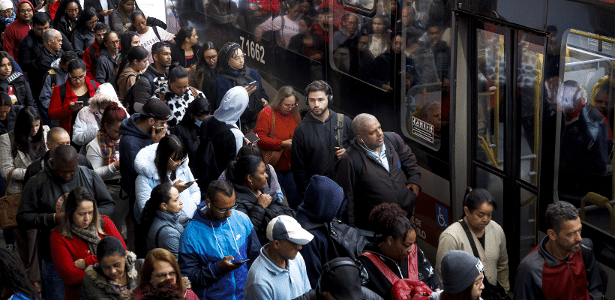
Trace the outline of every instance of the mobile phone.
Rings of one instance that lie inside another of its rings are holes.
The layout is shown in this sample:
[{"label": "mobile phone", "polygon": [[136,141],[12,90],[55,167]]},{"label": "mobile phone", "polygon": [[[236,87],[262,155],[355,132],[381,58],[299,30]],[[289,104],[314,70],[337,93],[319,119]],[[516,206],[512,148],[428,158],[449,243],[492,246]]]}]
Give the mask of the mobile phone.
[{"label": "mobile phone", "polygon": [[83,101],[75,101],[74,103],[76,104],[83,105]]},{"label": "mobile phone", "polygon": [[258,141],[259,139],[259,138],[255,133],[251,132],[245,135],[245,137],[251,142],[249,143],[254,143]]},{"label": "mobile phone", "polygon": [[253,81],[248,84],[250,86],[256,86],[257,85],[257,81]]},{"label": "mobile phone", "polygon": [[231,260],[230,262],[234,264],[242,264],[250,260],[248,259],[244,259],[246,260]]}]

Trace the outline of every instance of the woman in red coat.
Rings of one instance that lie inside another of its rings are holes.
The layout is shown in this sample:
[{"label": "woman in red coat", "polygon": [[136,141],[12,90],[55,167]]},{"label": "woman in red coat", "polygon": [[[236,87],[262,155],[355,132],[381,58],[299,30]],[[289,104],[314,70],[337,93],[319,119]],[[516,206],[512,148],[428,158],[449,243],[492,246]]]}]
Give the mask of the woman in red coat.
[{"label": "woman in red coat", "polygon": [[300,121],[299,111],[296,93],[292,87],[288,86],[284,86],[279,91],[272,102],[259,113],[254,131],[260,138],[257,144],[261,150],[264,157],[271,151],[283,150],[278,163],[268,162],[274,167],[280,186],[284,188],[289,206],[295,210],[302,200],[296,190],[296,187],[291,169],[291,150],[293,133]]},{"label": "woman in red coat", "polygon": [[[51,97],[48,111],[50,119],[55,120],[59,120],[59,125],[63,128],[72,136],[72,125],[80,109],[88,105],[89,99],[94,95],[99,84],[92,80],[86,76],[86,66],[84,61],[80,59],[75,59],[68,63],[68,77],[65,83],[55,86]],[[64,88],[64,100],[61,95]]]},{"label": "woman in red coat", "polygon": [[117,238],[126,246],[117,229],[109,217],[98,215],[96,202],[89,189],[78,187],[71,191],[65,201],[65,213],[59,226],[51,232],[50,247],[53,254],[52,259],[55,268],[64,283],[65,299],[80,299],[82,278],[85,274],[86,267],[98,263],[96,252],[98,243],[103,236],[113,236]]}]

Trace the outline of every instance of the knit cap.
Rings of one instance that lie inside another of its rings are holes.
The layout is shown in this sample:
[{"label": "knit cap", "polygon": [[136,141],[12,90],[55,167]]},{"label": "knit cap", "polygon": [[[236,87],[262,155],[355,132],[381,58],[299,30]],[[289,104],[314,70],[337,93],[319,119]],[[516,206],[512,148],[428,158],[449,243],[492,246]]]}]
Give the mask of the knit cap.
[{"label": "knit cap", "polygon": [[483,265],[479,259],[464,251],[458,250],[451,250],[443,257],[441,265],[441,275],[443,283],[443,290],[450,294],[456,294],[465,290],[473,284],[479,274],[483,273],[484,269]]},{"label": "knit cap", "polygon": [[0,0],[0,11],[3,11],[9,9],[14,9],[13,4],[11,0]]}]

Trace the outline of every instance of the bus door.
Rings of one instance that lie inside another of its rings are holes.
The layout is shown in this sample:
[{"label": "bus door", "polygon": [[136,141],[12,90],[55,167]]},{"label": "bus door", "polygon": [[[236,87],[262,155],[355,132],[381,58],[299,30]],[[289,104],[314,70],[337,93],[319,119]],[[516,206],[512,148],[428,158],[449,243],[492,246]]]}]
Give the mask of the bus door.
[{"label": "bus door", "polygon": [[[546,34],[495,20],[464,14],[459,17],[467,27],[467,63],[468,119],[470,123],[468,135],[468,149],[470,158],[468,183],[473,187],[486,189],[494,196],[498,208],[493,212],[492,220],[501,225],[506,234],[509,257],[509,265],[513,270],[524,256],[535,246],[537,241],[538,175],[540,159],[540,139],[542,98],[546,41]],[[511,281],[515,276],[511,271]]]}]

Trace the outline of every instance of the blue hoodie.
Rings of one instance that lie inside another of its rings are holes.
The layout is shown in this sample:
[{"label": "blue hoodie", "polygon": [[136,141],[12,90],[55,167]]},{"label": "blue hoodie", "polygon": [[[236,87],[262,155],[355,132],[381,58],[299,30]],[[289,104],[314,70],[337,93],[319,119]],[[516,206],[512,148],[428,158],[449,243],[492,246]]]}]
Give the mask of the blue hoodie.
[{"label": "blue hoodie", "polygon": [[120,161],[120,170],[123,181],[129,183],[121,186],[127,190],[130,196],[134,200],[134,186],[136,178],[138,175],[134,166],[134,161],[139,151],[152,143],[151,134],[144,132],[135,124],[141,114],[136,113],[124,120],[123,120],[119,129],[119,133],[123,135],[120,140],[119,149],[120,156],[122,159]]},{"label": "blue hoodie", "polygon": [[[335,219],[340,220],[346,203],[347,199],[342,188],[334,181],[324,176],[313,175],[306,190],[304,201],[298,208],[296,216],[297,221],[305,227],[306,223],[328,223]],[[305,261],[306,269],[312,288],[316,287],[324,264],[337,256],[325,226],[308,230],[314,237],[311,242],[303,246],[300,252]]]},{"label": "blue hoodie", "polygon": [[[179,264],[183,276],[187,276],[192,284],[192,289],[200,299],[209,300],[221,300],[226,299],[241,300],[245,299],[243,295],[249,265],[259,256],[261,246],[249,217],[240,211],[233,210],[231,216],[224,221],[212,220],[206,213],[206,204],[204,200],[198,207],[193,217],[182,233],[179,244]],[[230,255],[237,259],[250,259],[250,261],[231,272],[226,272],[221,269],[218,263],[223,257]]]}]

